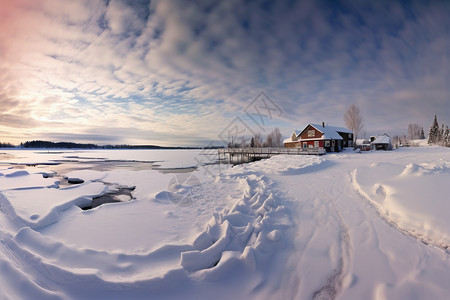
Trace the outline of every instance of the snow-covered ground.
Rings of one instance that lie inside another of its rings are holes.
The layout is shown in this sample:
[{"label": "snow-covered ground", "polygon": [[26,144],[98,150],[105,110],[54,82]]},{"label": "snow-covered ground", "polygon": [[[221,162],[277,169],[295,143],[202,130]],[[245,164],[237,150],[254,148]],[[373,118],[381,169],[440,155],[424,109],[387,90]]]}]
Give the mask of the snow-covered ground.
[{"label": "snow-covered ground", "polygon": [[[417,147],[386,151],[355,153],[351,150],[323,156],[277,156],[270,159],[232,167],[207,164],[213,160],[203,151],[173,150],[169,151],[153,150],[42,151],[0,150],[0,299],[261,299],[447,299],[450,292],[450,149],[437,147]],[[130,195],[117,195],[122,202],[105,204],[89,210],[79,208],[89,206],[93,197],[116,192],[123,188],[135,188]],[[85,183],[69,185],[64,177],[82,179]],[[198,170],[185,169],[196,165]]]}]

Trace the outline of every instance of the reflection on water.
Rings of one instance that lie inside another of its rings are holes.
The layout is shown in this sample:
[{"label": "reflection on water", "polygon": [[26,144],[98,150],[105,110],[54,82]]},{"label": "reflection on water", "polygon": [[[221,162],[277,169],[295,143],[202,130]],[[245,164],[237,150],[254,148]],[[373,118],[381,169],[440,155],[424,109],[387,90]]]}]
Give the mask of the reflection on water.
[{"label": "reflection on water", "polygon": [[90,206],[84,207],[80,207],[84,210],[92,209],[99,206],[103,204],[110,203],[124,202],[129,201],[133,199],[132,192],[134,191],[135,187],[118,187],[116,191],[108,192],[98,197],[94,197],[92,202]]}]

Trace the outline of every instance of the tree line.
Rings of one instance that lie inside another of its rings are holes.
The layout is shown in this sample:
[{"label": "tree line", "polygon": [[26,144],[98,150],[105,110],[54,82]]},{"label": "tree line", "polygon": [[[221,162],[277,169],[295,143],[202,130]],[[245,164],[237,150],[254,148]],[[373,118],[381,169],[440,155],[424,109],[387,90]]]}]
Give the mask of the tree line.
[{"label": "tree line", "polygon": [[439,126],[439,125],[436,114],[435,113],[434,119],[429,131],[428,142],[428,144],[433,144],[440,145],[448,147],[450,147],[450,134],[448,125],[441,124],[441,126]]},{"label": "tree line", "polygon": [[[202,149],[198,147],[168,147],[153,145],[129,145],[125,144],[119,145],[99,145],[91,143],[85,143],[63,142],[55,142],[39,140],[35,140],[31,141],[27,141],[20,144],[19,148],[33,148],[56,149]],[[16,146],[10,144],[6,144],[10,146],[3,146],[5,147],[9,147],[11,148]],[[0,143],[1,148],[4,144]]]},{"label": "tree line", "polygon": [[276,128],[267,135],[265,140],[262,139],[261,133],[257,133],[249,139],[250,138],[240,137],[239,141],[235,141],[235,137],[231,137],[231,141],[228,144],[228,148],[254,148],[271,147],[276,148],[283,147],[282,135],[279,129],[280,128]]},{"label": "tree line", "polygon": [[69,142],[54,142],[38,140],[35,140],[31,141],[26,141],[25,143],[21,143],[20,147],[27,148],[62,148],[71,149],[75,148],[82,149],[91,149],[98,148],[98,146],[94,144],[84,144]]},{"label": "tree line", "polygon": [[16,147],[12,144],[8,143],[4,143],[0,142],[0,148],[13,148]]},{"label": "tree line", "polygon": [[[428,137],[428,144],[440,145],[450,147],[450,133],[448,125],[443,124],[439,125],[437,118],[437,115],[435,115],[431,126],[430,127]],[[397,135],[393,137],[392,142],[395,145],[405,145],[414,146],[414,140],[421,139],[426,139],[423,127],[421,127],[417,124],[413,123],[408,125],[407,135],[405,134]]]},{"label": "tree line", "polygon": [[420,139],[426,139],[423,127],[415,123],[410,123],[408,126],[407,130],[407,134],[395,135],[392,139],[392,143],[394,146],[403,145],[413,146],[416,145],[414,141]]}]

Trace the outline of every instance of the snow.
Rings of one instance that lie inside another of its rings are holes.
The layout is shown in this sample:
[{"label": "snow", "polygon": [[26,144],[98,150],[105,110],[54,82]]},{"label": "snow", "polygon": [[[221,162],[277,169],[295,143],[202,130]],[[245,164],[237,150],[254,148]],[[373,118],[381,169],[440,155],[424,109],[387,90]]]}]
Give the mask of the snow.
[{"label": "snow", "polygon": [[376,136],[375,140],[371,143],[374,144],[390,144],[390,137],[388,135],[384,134]]},{"label": "snow", "polygon": [[416,236],[423,238],[425,242],[446,248],[450,246],[450,220],[447,215],[450,210],[450,202],[446,196],[450,194],[450,161],[438,160],[433,163],[410,163],[405,166],[390,163],[374,164],[368,167],[360,167],[353,173],[356,189],[375,205],[389,222]]},{"label": "snow", "polygon": [[418,140],[413,140],[412,143],[413,146],[417,146],[424,147],[431,146],[429,145],[428,144],[428,139],[416,139]]},{"label": "snow", "polygon": [[[351,150],[323,156],[281,155],[257,162],[233,166],[202,166],[198,161],[206,161],[203,150],[144,150],[46,151],[5,150],[9,154],[0,164],[0,299],[149,299],[231,299],[447,299],[450,291],[450,231],[449,210],[450,148],[428,147],[408,147],[392,151],[368,151],[357,154]],[[117,191],[129,187],[132,196],[118,195],[123,202],[105,204],[89,210],[81,210],[97,196]],[[180,168],[198,166],[195,171],[180,173]],[[78,178],[83,183],[69,184],[65,178]]]},{"label": "snow", "polygon": [[328,139],[343,140],[343,139],[337,132],[337,130],[341,130],[341,132],[346,132],[350,133],[352,132],[347,129],[342,128],[338,127],[330,126],[327,125],[324,127],[318,124],[311,124],[312,126],[318,130],[323,133],[322,139]]},{"label": "snow", "polygon": [[348,129],[348,128],[333,126],[325,125],[328,127],[329,127],[338,132],[347,133],[353,133],[352,130]]}]

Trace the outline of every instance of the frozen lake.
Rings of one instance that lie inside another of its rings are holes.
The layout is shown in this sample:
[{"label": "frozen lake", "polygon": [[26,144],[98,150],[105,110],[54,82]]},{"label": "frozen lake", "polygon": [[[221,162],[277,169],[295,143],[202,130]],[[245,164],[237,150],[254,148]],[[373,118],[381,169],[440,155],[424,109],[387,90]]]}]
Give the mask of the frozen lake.
[{"label": "frozen lake", "polygon": [[38,149],[36,150],[0,150],[0,165],[12,165],[17,168],[19,166],[35,166],[39,168],[52,169],[66,172],[74,169],[92,169],[100,171],[108,171],[121,169],[126,170],[146,170],[153,169],[165,171],[188,169],[198,168],[205,165],[217,163],[217,150],[212,149],[198,150],[46,150]]}]

